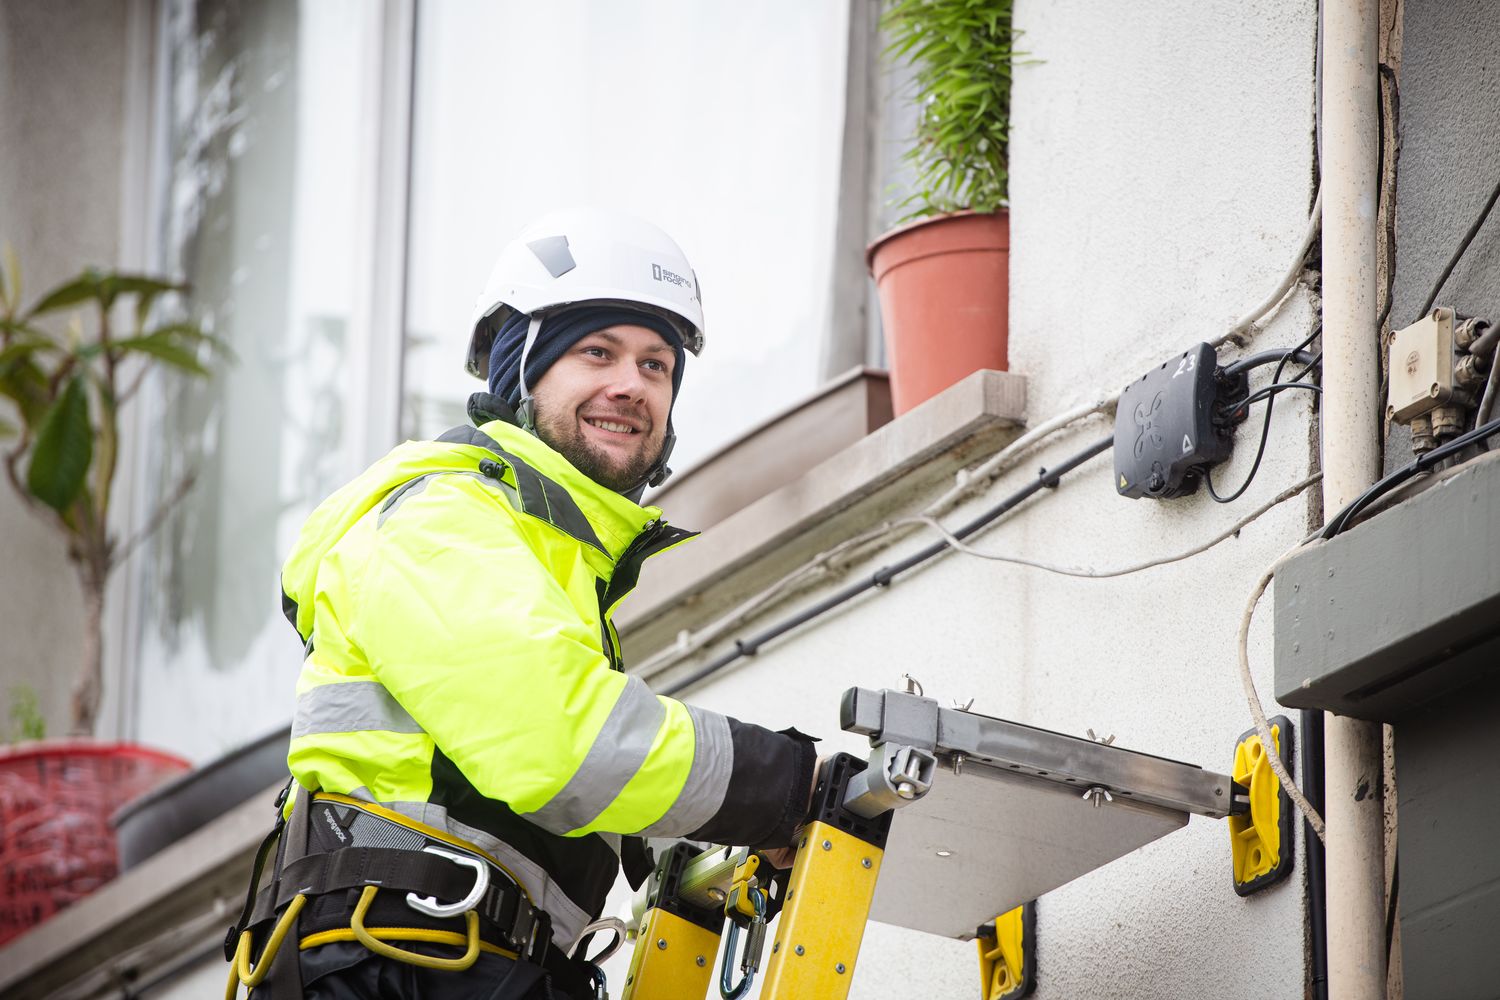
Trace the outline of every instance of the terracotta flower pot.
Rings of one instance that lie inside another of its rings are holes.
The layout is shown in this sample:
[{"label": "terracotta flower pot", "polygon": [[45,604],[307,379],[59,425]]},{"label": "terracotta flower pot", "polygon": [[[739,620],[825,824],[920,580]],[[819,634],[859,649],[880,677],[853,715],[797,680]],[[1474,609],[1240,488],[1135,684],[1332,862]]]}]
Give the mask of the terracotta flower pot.
[{"label": "terracotta flower pot", "polygon": [[1008,272],[1009,226],[1008,210],[991,213],[964,212],[920,220],[887,233],[869,246],[866,261],[877,284],[885,334],[894,413],[902,414],[978,369],[1008,369]]}]

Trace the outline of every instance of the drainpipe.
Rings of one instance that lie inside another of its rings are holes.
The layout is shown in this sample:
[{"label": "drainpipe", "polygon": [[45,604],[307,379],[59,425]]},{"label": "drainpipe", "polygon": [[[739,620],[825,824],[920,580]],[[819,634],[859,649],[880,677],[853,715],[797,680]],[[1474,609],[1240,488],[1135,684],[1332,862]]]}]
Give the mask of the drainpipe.
[{"label": "drainpipe", "polygon": [[[1323,99],[1323,375],[1323,499],[1325,515],[1344,506],[1379,476],[1376,258],[1378,182],[1378,0],[1327,0],[1324,8]],[[1329,714],[1325,728],[1329,988],[1331,1000],[1379,1000],[1385,991],[1383,821],[1380,793],[1382,786],[1381,725]]]}]

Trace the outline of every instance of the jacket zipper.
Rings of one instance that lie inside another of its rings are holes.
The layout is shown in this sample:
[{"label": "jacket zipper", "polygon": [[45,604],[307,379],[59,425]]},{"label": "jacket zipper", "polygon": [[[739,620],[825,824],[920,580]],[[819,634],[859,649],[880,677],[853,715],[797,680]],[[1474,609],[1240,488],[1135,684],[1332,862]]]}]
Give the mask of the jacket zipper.
[{"label": "jacket zipper", "polygon": [[615,571],[600,598],[600,610],[611,640],[611,656],[616,669],[624,670],[623,656],[611,614],[612,609],[637,585],[641,566],[647,558],[699,533],[674,527],[657,518],[649,522],[629,545],[616,562]]}]

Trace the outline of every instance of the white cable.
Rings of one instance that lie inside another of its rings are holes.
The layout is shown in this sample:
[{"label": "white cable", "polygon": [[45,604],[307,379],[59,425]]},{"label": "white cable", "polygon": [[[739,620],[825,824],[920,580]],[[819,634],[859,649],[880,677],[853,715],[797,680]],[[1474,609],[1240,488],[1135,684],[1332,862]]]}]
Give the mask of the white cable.
[{"label": "white cable", "polygon": [[1216,347],[1255,329],[1258,321],[1275,310],[1300,277],[1305,259],[1320,231],[1323,193],[1320,188],[1316,196],[1306,230],[1292,265],[1274,291],[1256,307],[1238,320],[1225,335],[1218,340],[1211,342]]},{"label": "white cable", "polygon": [[1248,635],[1255,608],[1278,569],[1290,558],[1310,543],[1319,545],[1322,541],[1315,535],[1286,552],[1271,564],[1260,577],[1250,597],[1242,617],[1238,635],[1238,656],[1240,677],[1255,728],[1266,754],[1267,762],[1320,841],[1326,843],[1324,821],[1288,773],[1269,725],[1251,674],[1248,653]]},{"label": "white cable", "polygon": [[[906,518],[878,526],[814,556],[809,562],[774,582],[743,603],[697,631],[680,633],[678,641],[640,664],[636,671],[647,674],[695,653],[746,621],[751,615],[777,599],[816,570],[825,568],[836,555],[905,529],[925,518],[935,518],[1015,465],[1024,452],[1073,423],[1108,410],[1119,400],[1119,390],[1102,398],[1053,417],[1031,429],[967,475],[962,482],[951,488],[914,518]],[[1300,277],[1306,257],[1320,229],[1323,192],[1319,190],[1296,256],[1272,293],[1210,344],[1217,347],[1257,330],[1256,323],[1277,309]]]},{"label": "white cable", "polygon": [[923,511],[923,516],[937,516],[946,512],[960,501],[1010,468],[1023,453],[1050,435],[1080,420],[1105,411],[1118,401],[1121,392],[1116,392],[1093,403],[1084,405],[1054,417],[1026,432],[991,458],[970,472],[968,476],[941,496]]},{"label": "white cable", "polygon": [[961,553],[983,559],[1026,566],[1054,574],[1087,579],[1107,579],[1126,575],[1189,558],[1201,553],[1235,535],[1245,527],[1274,507],[1298,495],[1322,478],[1322,473],[1318,472],[1287,488],[1217,535],[1183,552],[1109,570],[1092,570],[1076,569],[1047,564],[1019,557],[978,551],[954,535],[934,518],[925,515],[911,519],[932,527],[952,548]]}]

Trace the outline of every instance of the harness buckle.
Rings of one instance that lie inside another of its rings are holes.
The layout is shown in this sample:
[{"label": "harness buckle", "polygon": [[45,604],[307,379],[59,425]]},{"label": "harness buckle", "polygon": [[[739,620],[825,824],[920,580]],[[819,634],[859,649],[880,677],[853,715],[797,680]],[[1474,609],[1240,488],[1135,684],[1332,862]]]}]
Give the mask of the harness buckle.
[{"label": "harness buckle", "polygon": [[473,910],[479,903],[489,888],[490,875],[487,864],[482,860],[450,851],[434,845],[428,845],[422,850],[446,859],[460,866],[472,868],[476,875],[474,886],[460,902],[449,904],[440,903],[436,896],[420,896],[414,892],[409,892],[406,897],[407,905],[417,911],[436,918],[456,917]]}]

